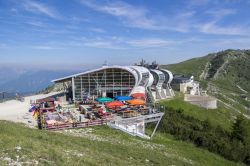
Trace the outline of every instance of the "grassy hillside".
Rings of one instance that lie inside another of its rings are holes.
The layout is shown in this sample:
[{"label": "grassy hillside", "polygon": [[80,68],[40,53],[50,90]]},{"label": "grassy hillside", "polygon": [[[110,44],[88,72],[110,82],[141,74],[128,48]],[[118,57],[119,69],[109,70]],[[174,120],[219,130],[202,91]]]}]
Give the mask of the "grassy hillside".
[{"label": "grassy hillside", "polygon": [[182,62],[176,64],[164,65],[159,66],[162,68],[166,68],[173,72],[173,73],[182,74],[194,75],[195,78],[199,78],[199,77],[204,69],[207,63],[212,57],[213,56],[212,54],[207,56],[199,58],[195,58]]},{"label": "grassy hillside", "polygon": [[[232,125],[235,121],[235,117],[241,114],[239,112],[231,111],[232,110],[226,108],[223,104],[219,103],[218,104],[218,108],[216,109],[206,109],[189,103],[183,100],[183,95],[179,95],[182,94],[175,91],[176,95],[173,99],[163,100],[160,101],[160,104],[164,106],[169,107],[176,109],[183,109],[185,115],[187,115],[195,118],[202,121],[206,121],[206,120],[210,121],[211,125],[216,126],[220,126],[224,129],[229,131],[232,129]],[[250,132],[250,124],[249,126],[249,134]]]},{"label": "grassy hillside", "polygon": [[214,110],[209,110],[201,109],[198,107],[194,107],[191,105],[180,100],[175,99],[168,101],[162,101],[161,105],[165,114],[163,118],[159,127],[159,131],[163,133],[169,133],[175,137],[176,139],[191,142],[197,146],[203,148],[207,149],[212,152],[220,155],[230,160],[239,162],[243,162],[249,165],[250,163],[250,121],[245,118],[241,115],[238,115],[235,120],[231,121],[227,118],[226,114],[219,109],[216,110],[216,112],[211,112]]},{"label": "grassy hillside", "polygon": [[196,148],[194,145],[174,140],[171,136],[159,134],[159,131],[153,140],[144,140],[134,137],[128,135],[119,131],[103,126],[73,130],[66,130],[61,133],[44,131],[27,128],[22,125],[4,121],[0,121],[0,165],[6,165],[10,164],[14,165],[18,165],[18,163],[34,165],[36,164],[41,165],[227,165],[238,165],[238,164],[228,161],[219,156],[202,149]]},{"label": "grassy hillside", "polygon": [[184,101],[183,102],[183,99],[176,98],[178,99],[169,100],[165,100],[161,101],[161,104],[170,107],[177,109],[182,109],[184,110],[184,114],[191,116],[198,119],[202,121],[208,120],[210,121],[212,125],[216,126],[219,125],[224,128],[228,130],[230,130],[232,125],[232,123],[234,120],[234,116],[231,111],[228,110],[223,107],[219,107],[218,109],[213,109],[213,110],[202,108]]},{"label": "grassy hillside", "polygon": [[[210,54],[204,57],[196,58],[190,60],[175,64],[167,65],[162,65],[161,68],[166,68],[174,73],[194,75],[196,80],[200,81],[202,88],[208,91],[211,95],[215,96],[228,106],[232,110],[240,111],[247,115],[250,115],[250,83],[250,73],[249,75],[250,67],[250,50],[227,50],[216,53]],[[244,98],[247,96],[248,100]]]}]

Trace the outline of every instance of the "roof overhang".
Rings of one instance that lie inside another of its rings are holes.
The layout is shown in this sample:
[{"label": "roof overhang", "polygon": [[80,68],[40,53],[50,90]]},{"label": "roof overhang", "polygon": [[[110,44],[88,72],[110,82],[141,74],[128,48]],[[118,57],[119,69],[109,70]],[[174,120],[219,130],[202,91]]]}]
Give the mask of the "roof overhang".
[{"label": "roof overhang", "polygon": [[138,80],[138,76],[137,74],[134,70],[134,69],[129,66],[103,66],[103,67],[95,69],[90,70],[83,72],[79,73],[64,77],[53,80],[52,81],[52,82],[57,83],[69,81],[73,80],[71,79],[74,78],[78,76],[87,74],[91,73],[96,72],[107,69],[121,69],[125,70],[129,72],[134,76],[136,83],[140,80]]}]

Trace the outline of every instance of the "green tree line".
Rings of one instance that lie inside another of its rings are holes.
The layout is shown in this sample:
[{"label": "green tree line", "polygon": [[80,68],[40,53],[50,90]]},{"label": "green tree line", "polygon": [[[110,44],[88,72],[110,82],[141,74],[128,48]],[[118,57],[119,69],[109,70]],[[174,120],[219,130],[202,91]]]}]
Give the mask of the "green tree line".
[{"label": "green tree line", "polygon": [[246,127],[249,126],[249,121],[242,116],[237,116],[236,120],[232,125],[232,131],[228,131],[219,126],[211,125],[211,122],[207,120],[206,121],[202,121],[192,117],[184,114],[182,109],[175,109],[171,107],[167,107],[165,110],[165,114],[163,118],[159,127],[160,132],[165,133],[171,134],[177,139],[194,143],[196,146],[204,148],[211,152],[216,153],[222,156],[227,159],[237,162],[242,162],[250,166],[250,136],[249,129]]}]

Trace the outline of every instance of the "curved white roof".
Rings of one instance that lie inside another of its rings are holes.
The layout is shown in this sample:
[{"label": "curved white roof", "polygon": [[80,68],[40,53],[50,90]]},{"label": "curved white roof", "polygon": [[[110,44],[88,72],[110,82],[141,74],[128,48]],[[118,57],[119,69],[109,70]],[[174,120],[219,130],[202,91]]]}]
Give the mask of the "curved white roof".
[{"label": "curved white roof", "polygon": [[154,72],[158,75],[163,74],[165,78],[165,76],[164,73],[162,71],[154,69],[150,70]]},{"label": "curved white roof", "polygon": [[138,83],[139,80],[138,75],[135,69],[134,69],[129,66],[104,66],[102,67],[97,69],[89,70],[88,71],[79,73],[72,75],[60,78],[53,80],[52,81],[52,82],[56,82],[70,79],[73,77],[76,77],[82,75],[91,73],[96,72],[107,69],[113,69],[113,68],[126,70],[132,74],[133,74],[133,75],[135,78],[136,83]]},{"label": "curved white roof", "polygon": [[163,72],[169,76],[168,80],[167,81],[166,79],[167,83],[171,83],[173,79],[173,75],[171,71],[170,73],[170,71],[165,69],[161,69],[162,73]]},{"label": "curved white roof", "polygon": [[142,75],[143,73],[147,73],[148,75],[148,81],[146,83],[145,87],[147,87],[151,85],[152,79],[153,77],[149,70],[147,68],[140,66],[131,66],[129,67],[137,71],[138,76],[139,78],[138,83],[139,85],[142,80]]},{"label": "curved white roof", "polygon": [[155,69],[150,70],[151,72],[156,74],[158,78],[156,85],[157,86],[162,86],[162,85],[165,81],[166,78],[164,73],[162,71]]},{"label": "curved white roof", "polygon": [[[142,81],[142,77],[143,73],[147,73],[148,75],[148,79],[144,86],[146,88],[150,86],[152,86],[153,82],[154,82],[154,78],[149,69],[146,68],[141,66],[121,66],[115,65],[113,66],[103,66],[103,67],[91,70],[87,70],[89,71],[79,73],[65,77],[64,77],[57,79],[51,81],[53,82],[57,82],[66,80],[70,80],[72,77],[76,77],[82,75],[91,73],[96,72],[107,69],[113,69],[113,68],[117,69],[121,69],[125,70],[129,72],[134,76],[135,80],[137,86],[139,86],[140,82]],[[163,71],[157,70],[151,70],[154,72],[158,75],[163,74],[164,78],[165,77],[165,73],[164,75]],[[171,72],[168,71],[168,72],[171,77],[171,82],[173,77],[173,76]]]},{"label": "curved white roof", "polygon": [[147,68],[140,66],[129,66],[132,68],[136,70],[141,73],[143,73],[148,72],[146,73],[150,72]]},{"label": "curved white roof", "polygon": [[148,87],[152,86],[154,81],[154,78],[152,74],[150,72],[149,76],[149,80],[147,86]]}]

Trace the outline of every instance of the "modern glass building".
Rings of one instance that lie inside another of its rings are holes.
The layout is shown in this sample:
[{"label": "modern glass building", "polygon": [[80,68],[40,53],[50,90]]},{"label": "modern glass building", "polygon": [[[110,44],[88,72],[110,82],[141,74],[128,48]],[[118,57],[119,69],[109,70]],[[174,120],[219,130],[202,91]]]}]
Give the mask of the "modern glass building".
[{"label": "modern glass building", "polygon": [[92,70],[77,74],[53,80],[54,84],[61,84],[65,87],[70,88],[72,92],[72,99],[75,101],[80,101],[84,100],[88,97],[103,97],[105,96],[113,98],[114,96],[127,95],[131,95],[134,93],[145,93],[145,97],[151,90],[152,85],[156,85],[161,86],[165,80],[164,74],[159,70],[155,70],[156,73],[160,73],[160,78],[154,76],[150,70],[144,67],[140,66],[105,66],[98,69]]}]

